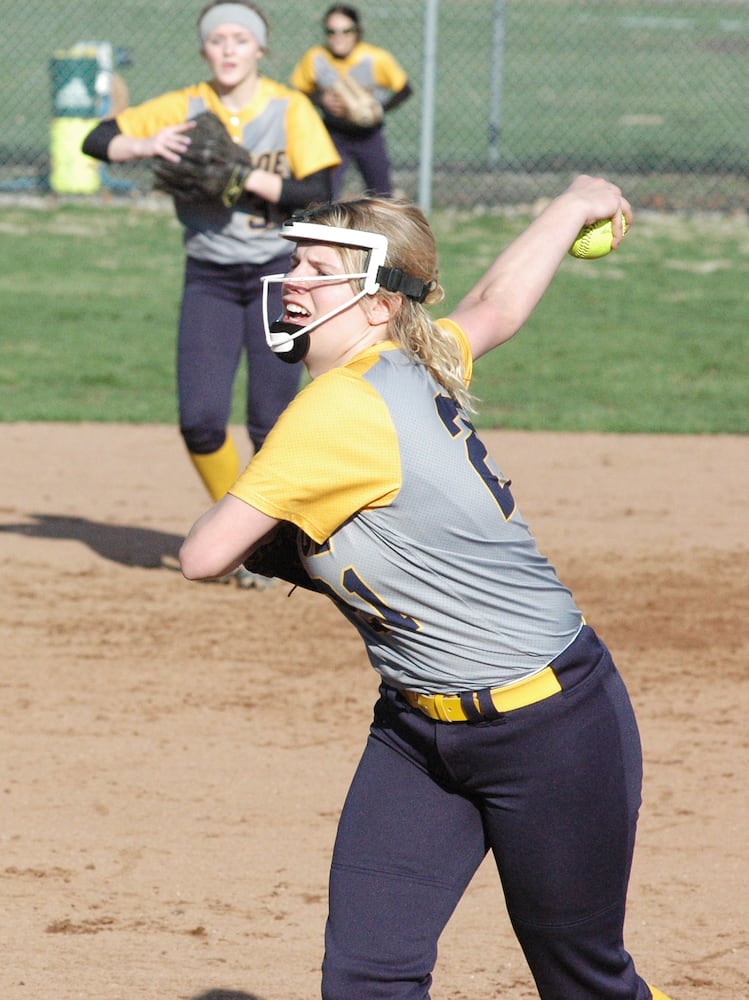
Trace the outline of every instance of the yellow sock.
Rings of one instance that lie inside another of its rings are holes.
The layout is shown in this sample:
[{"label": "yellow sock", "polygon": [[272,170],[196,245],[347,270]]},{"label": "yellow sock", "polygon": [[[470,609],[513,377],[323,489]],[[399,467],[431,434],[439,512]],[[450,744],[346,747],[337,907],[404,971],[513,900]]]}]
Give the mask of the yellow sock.
[{"label": "yellow sock", "polygon": [[235,444],[231,436],[228,432],[225,441],[219,449],[211,453],[205,454],[188,453],[212,499],[216,501],[223,497],[235,481],[239,473],[239,459]]},{"label": "yellow sock", "polygon": [[652,1000],[669,1000],[669,998],[662,992],[649,984],[648,985],[651,991],[652,996]]}]

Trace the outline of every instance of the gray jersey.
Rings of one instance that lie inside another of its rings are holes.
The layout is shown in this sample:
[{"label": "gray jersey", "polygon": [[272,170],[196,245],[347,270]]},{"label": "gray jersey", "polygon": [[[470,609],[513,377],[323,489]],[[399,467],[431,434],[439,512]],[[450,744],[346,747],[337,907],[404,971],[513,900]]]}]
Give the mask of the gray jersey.
[{"label": "gray jersey", "polygon": [[[350,365],[315,379],[285,413],[255,460],[232,492],[270,514],[296,521],[310,536],[304,552],[305,566],[360,632],[373,666],[387,682],[402,688],[448,693],[507,684],[539,671],[574,640],[582,625],[582,616],[548,560],[540,552],[514,500],[510,485],[491,459],[467,416],[422,366],[412,363],[400,350],[377,347]],[[328,533],[324,512],[317,518],[315,503],[327,490],[336,526]],[[345,502],[358,505],[349,515],[339,501],[345,480],[357,481],[362,489]],[[287,470],[292,449],[294,475],[285,474],[279,490],[272,472],[284,451]]]},{"label": "gray jersey", "polygon": [[[261,265],[276,258],[289,256],[289,242],[280,236],[280,227],[286,215],[276,206],[258,199],[254,207],[245,200],[238,207],[226,208],[218,201],[187,202],[176,199],[175,206],[177,217],[184,227],[185,250],[188,256],[221,264],[247,263]],[[262,111],[250,121],[243,124],[241,144],[253,155],[253,164],[288,176],[285,152],[288,142],[286,120],[288,96],[284,94],[268,98]],[[193,118],[206,109],[204,102],[197,97],[190,102],[189,117]]]},{"label": "gray jersey", "polygon": [[[268,78],[260,77],[252,102],[240,111],[233,112],[223,105],[214,87],[206,81],[175,91],[171,91],[138,105],[125,109],[117,118],[119,130],[130,137],[149,137],[167,126],[184,122],[207,110],[218,116],[235,142],[247,149],[253,168],[263,169],[281,177],[302,179],[325,168],[336,166],[340,159],[318,113],[306,96]],[[223,265],[236,264],[263,265],[274,259],[288,257],[290,246],[278,233],[287,213],[279,206],[248,195],[231,208],[225,208],[219,200],[190,202],[175,199],[175,209],[183,228],[187,256]]]}]

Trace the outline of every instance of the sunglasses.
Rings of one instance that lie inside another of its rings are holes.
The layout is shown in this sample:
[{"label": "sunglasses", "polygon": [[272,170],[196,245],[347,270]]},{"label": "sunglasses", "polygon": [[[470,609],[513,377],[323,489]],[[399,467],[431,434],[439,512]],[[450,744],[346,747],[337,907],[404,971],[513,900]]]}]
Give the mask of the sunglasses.
[{"label": "sunglasses", "polygon": [[341,28],[343,29],[326,28],[324,33],[328,36],[343,35],[348,35],[356,33],[357,28],[353,27]]}]

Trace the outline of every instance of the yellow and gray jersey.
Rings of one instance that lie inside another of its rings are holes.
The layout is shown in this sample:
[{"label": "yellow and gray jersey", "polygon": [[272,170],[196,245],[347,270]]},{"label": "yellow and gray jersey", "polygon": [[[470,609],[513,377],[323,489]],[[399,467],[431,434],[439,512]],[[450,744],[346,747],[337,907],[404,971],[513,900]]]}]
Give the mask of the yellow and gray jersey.
[{"label": "yellow and gray jersey", "polygon": [[291,74],[291,84],[307,95],[332,87],[341,76],[348,75],[373,94],[380,103],[384,105],[391,93],[397,93],[409,82],[406,72],[389,52],[379,47],[360,41],[348,56],[342,59],[334,57],[327,48],[321,45],[314,46],[303,55]]},{"label": "yellow and gray jersey", "polygon": [[[253,167],[300,180],[320,170],[339,165],[340,158],[315,108],[302,93],[261,76],[253,101],[239,112],[230,112],[221,102],[213,86],[205,82],[165,94],[123,111],[116,119],[120,132],[131,137],[148,137],[166,126],[188,121],[207,109],[220,118],[234,140],[249,151]],[[279,228],[288,213],[260,199],[243,198],[234,208],[225,208],[219,201],[191,203],[175,200],[177,215],[184,228],[185,249],[188,256],[221,264],[249,263],[259,265],[288,254],[289,242],[279,236]]]},{"label": "yellow and gray jersey", "polygon": [[[394,687],[444,693],[502,685],[539,671],[573,641],[582,626],[582,616],[548,560],[541,554],[516,505],[510,485],[492,461],[468,417],[425,370],[390,342],[367,349],[349,364],[317,377],[293,401],[230,492],[271,516],[292,522],[304,531],[303,556],[306,568],[361,633],[373,667]],[[467,343],[461,330],[450,323],[466,354]]]}]

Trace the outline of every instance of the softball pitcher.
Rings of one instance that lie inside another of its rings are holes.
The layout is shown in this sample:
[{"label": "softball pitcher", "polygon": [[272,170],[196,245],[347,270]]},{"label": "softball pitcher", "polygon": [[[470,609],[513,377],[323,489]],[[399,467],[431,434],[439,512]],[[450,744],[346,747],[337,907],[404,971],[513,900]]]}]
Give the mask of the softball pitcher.
[{"label": "softball pitcher", "polygon": [[[303,577],[287,574],[328,596],[360,633],[381,684],[370,733],[341,815],[331,867],[322,987],[324,1000],[423,1000],[428,997],[440,934],[488,850],[493,853],[512,924],[543,1000],[664,1000],[639,974],[623,942],[623,924],[642,780],[640,741],[627,691],[609,653],[534,540],[507,477],[496,467],[470,420],[472,362],[516,333],[536,305],[582,225],[611,217],[617,246],[632,210],[617,186],[581,175],[505,250],[448,318],[435,323],[424,308],[441,300],[434,238],[420,210],[404,203],[373,199],[337,203],[308,213],[283,228],[294,247],[291,272],[265,281],[282,283],[283,315],[265,320],[268,343],[283,361],[303,358],[313,380],[292,402],[229,493],[195,523],[180,552],[183,572],[190,579],[220,575],[245,560],[257,569],[290,525]],[[328,700],[333,712],[342,693],[331,689]]]},{"label": "softball pitcher", "polygon": [[175,199],[176,213],[183,227],[186,264],[179,324],[177,360],[180,429],[189,453],[213,500],[222,497],[239,472],[236,446],[227,430],[231,406],[232,388],[243,349],[248,359],[247,428],[254,449],[258,451],[271,427],[298,389],[301,366],[278,366],[264,343],[261,305],[262,277],[288,267],[288,242],[280,237],[281,222],[296,208],[331,197],[330,171],[340,160],[315,108],[304,95],[260,75],[259,65],[267,45],[267,19],[253,3],[238,2],[210,2],[201,11],[197,23],[201,53],[211,71],[210,80],[159,96],[99,124],[84,141],[83,152],[106,161],[118,162],[154,157],[177,161],[190,142],[190,120],[207,110],[219,117],[235,141],[249,151],[253,167],[244,185],[244,194],[232,208],[217,199],[194,202]]}]

